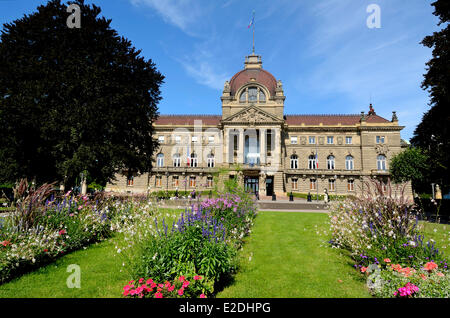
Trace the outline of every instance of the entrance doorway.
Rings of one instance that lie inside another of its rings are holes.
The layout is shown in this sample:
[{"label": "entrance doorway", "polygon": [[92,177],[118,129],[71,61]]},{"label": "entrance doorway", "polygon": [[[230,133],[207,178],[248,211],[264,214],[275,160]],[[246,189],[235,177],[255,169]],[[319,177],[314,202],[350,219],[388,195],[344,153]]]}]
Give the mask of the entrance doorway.
[{"label": "entrance doorway", "polygon": [[245,190],[253,193],[256,195],[258,194],[259,188],[259,178],[257,177],[249,176],[245,176],[244,179],[244,186]]},{"label": "entrance doorway", "polygon": [[271,196],[273,195],[274,183],[273,185],[274,177],[272,176],[267,176],[266,179],[266,194],[267,196]]}]

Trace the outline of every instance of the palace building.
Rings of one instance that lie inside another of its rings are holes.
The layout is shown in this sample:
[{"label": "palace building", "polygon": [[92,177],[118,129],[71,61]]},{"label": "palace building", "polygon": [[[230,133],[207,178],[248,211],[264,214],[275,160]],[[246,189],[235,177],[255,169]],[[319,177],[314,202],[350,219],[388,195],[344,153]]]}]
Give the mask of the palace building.
[{"label": "palace building", "polygon": [[[389,163],[392,156],[400,152],[405,143],[399,134],[404,127],[400,126],[394,110],[391,121],[378,116],[371,104],[368,112],[358,114],[304,115],[290,115],[284,113],[285,97],[282,82],[262,67],[262,57],[253,53],[245,58],[244,69],[225,82],[221,98],[222,115],[161,115],[154,124],[160,147],[155,154],[153,168],[150,174],[132,175],[125,171],[117,177],[117,181],[107,185],[106,191],[141,193],[165,190],[202,191],[213,189],[226,178],[237,178],[242,185],[260,195],[299,193],[323,193],[325,188],[329,194],[345,195],[358,193],[364,182],[370,178],[389,179]],[[410,184],[406,190],[411,192]]]}]

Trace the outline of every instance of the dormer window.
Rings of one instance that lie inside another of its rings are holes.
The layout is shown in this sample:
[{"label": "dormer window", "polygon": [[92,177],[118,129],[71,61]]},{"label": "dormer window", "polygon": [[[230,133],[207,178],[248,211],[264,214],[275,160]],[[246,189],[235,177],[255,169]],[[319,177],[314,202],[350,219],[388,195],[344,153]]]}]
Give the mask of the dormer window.
[{"label": "dormer window", "polygon": [[252,86],[243,90],[241,94],[239,99],[240,103],[250,102],[251,103],[265,103],[266,101],[266,96],[263,90],[258,87]]}]

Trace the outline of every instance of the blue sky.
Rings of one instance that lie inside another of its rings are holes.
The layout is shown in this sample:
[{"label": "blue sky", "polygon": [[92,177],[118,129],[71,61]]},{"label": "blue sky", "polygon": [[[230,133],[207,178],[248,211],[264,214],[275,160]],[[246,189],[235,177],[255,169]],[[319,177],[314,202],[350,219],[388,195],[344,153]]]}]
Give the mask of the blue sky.
[{"label": "blue sky", "polygon": [[[437,26],[438,20],[433,14],[432,0],[257,0],[86,0],[101,7],[103,16],[112,19],[112,27],[131,41],[136,48],[141,49],[143,57],[153,60],[166,79],[161,89],[163,99],[159,106],[160,114],[221,114],[220,96],[225,82],[243,67],[244,57],[252,52],[252,32],[247,26],[255,9],[256,43],[256,53],[262,56],[263,67],[283,82],[286,97],[285,114],[356,114],[367,110],[371,101],[377,113],[390,120],[393,110],[397,111],[400,123],[406,127],[402,132],[402,138],[409,140],[424,111],[428,110],[429,94],[420,87],[425,71],[425,63],[431,58],[431,49],[423,47],[420,43],[425,36],[441,28]],[[46,4],[46,0],[0,0],[0,23],[9,22],[35,10],[39,4]],[[366,22],[370,14],[366,10],[370,4],[377,4],[381,10],[381,28],[368,28]]]}]

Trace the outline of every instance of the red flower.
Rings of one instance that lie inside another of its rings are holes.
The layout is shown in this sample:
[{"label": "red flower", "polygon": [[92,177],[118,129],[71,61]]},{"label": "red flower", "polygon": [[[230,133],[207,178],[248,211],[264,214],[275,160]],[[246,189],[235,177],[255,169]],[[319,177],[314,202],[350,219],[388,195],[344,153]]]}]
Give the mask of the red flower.
[{"label": "red flower", "polygon": [[185,276],[180,276],[179,279],[180,282],[184,282],[185,278]]},{"label": "red flower", "polygon": [[178,290],[178,295],[182,296],[184,292],[184,288],[183,287]]},{"label": "red flower", "polygon": [[432,271],[434,269],[438,268],[438,265],[433,262],[429,262],[425,264],[424,268],[428,271]]},{"label": "red flower", "polygon": [[203,277],[197,275],[192,278],[195,280],[201,280],[202,278]]},{"label": "red flower", "polygon": [[11,242],[8,240],[6,240],[0,243],[0,244],[4,246],[5,247],[9,245],[10,245]]},{"label": "red flower", "polygon": [[59,235],[67,234],[66,230],[64,229],[59,231]]},{"label": "red flower", "polygon": [[163,297],[162,293],[158,292],[156,293],[155,294],[155,298],[163,298]]}]

